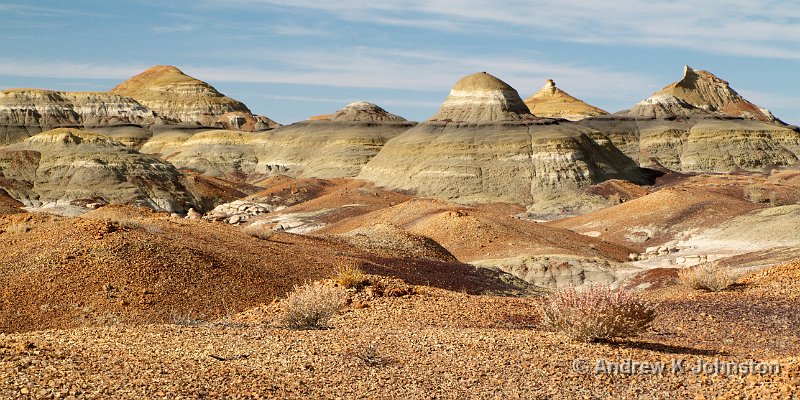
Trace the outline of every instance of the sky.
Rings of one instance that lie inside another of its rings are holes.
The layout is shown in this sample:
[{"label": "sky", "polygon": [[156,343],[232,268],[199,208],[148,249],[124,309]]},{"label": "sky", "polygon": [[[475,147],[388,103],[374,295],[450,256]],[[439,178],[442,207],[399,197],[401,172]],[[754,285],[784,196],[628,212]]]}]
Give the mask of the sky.
[{"label": "sky", "polygon": [[375,1],[263,0],[123,1],[56,0],[0,2],[0,88],[27,87],[72,91],[106,90],[153,65],[173,65],[248,105],[251,110],[285,124],[334,111],[353,101],[370,101],[411,120],[423,121],[434,114],[454,83],[465,75],[485,70],[510,84],[526,99],[551,78],[566,92],[611,112],[626,109],[682,76],[683,65],[708,70],[729,82],[740,94],[787,122],[800,125],[800,8],[795,1],[695,0],[609,0],[603,1],[555,0],[413,0]]}]

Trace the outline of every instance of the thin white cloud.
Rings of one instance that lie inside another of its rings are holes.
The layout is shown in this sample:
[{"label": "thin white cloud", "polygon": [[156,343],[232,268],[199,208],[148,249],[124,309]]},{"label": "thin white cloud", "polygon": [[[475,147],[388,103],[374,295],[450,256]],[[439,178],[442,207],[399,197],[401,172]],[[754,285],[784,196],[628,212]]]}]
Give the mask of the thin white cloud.
[{"label": "thin white cloud", "polygon": [[435,30],[470,31],[493,29],[508,34],[511,29],[518,34],[526,33],[531,37],[571,42],[680,48],[720,54],[789,59],[800,59],[800,8],[791,0],[769,0],[757,2],[744,0],[708,0],[698,4],[696,0],[653,0],[649,1],[629,0],[593,1],[577,0],[541,0],[533,1],[511,0],[502,2],[485,0],[397,0],[389,3],[363,0],[324,2],[313,0],[232,0],[240,3],[289,7],[327,12],[342,20],[354,20],[383,25],[410,26]]},{"label": "thin white cloud", "polygon": [[182,33],[191,32],[197,29],[197,25],[186,23],[182,24],[170,25],[151,27],[151,31],[157,34],[167,34]]},{"label": "thin white cloud", "polygon": [[[443,52],[399,51],[361,47],[326,51],[287,51],[270,53],[270,57],[282,63],[267,68],[228,66],[213,66],[185,65],[178,66],[187,73],[208,82],[225,82],[312,85],[334,87],[389,90],[436,93],[443,101],[451,86],[461,77],[475,72],[486,71],[502,79],[519,90],[521,96],[526,97],[540,88],[546,79],[555,79],[564,89],[581,98],[591,97],[614,104],[631,104],[661,87],[664,83],[642,74],[610,71],[599,67],[538,61],[541,57],[496,58],[492,57],[467,58]],[[54,63],[14,60],[0,60],[0,75],[52,78],[86,78],[123,80],[146,69],[149,65],[106,65],[60,62]],[[676,71],[676,80],[681,72]]]}]

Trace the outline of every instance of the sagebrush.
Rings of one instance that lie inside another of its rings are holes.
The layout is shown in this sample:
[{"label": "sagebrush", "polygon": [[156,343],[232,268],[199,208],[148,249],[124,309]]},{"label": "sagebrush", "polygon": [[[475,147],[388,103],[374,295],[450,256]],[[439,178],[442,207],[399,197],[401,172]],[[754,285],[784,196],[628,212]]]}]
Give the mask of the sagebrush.
[{"label": "sagebrush", "polygon": [[612,290],[609,286],[599,285],[593,285],[580,292],[571,287],[555,293],[546,298],[542,306],[542,310],[545,324],[554,329],[564,333],[572,339],[584,342],[588,342],[635,336],[646,331],[655,318],[656,314],[656,308],[632,293],[622,290]]},{"label": "sagebrush", "polygon": [[295,288],[284,301],[282,312],[280,318],[281,325],[287,328],[297,330],[328,329],[330,320],[341,310],[347,300],[347,293],[340,287],[327,286],[319,283],[309,283]]},{"label": "sagebrush", "polygon": [[696,290],[721,291],[730,287],[736,282],[738,275],[731,270],[723,267],[715,263],[705,263],[692,267],[684,268],[678,271],[678,277],[681,283],[686,286]]}]

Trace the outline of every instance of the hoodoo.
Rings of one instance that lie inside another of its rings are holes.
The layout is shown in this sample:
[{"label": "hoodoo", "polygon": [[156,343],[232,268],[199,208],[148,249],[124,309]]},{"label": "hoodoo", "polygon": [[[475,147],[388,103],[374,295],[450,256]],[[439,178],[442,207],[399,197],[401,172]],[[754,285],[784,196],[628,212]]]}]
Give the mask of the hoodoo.
[{"label": "hoodoo", "polygon": [[525,100],[525,103],[533,114],[540,117],[555,118],[560,118],[575,121],[583,119],[592,116],[605,115],[609,113],[606,111],[588,104],[574,97],[557,87],[555,83],[552,79],[548,79],[543,87],[536,93]]},{"label": "hoodoo", "polygon": [[359,177],[387,187],[414,191],[418,194],[466,202],[505,201],[541,207],[558,203],[560,208],[569,208],[570,201],[581,187],[607,179],[618,178],[639,181],[642,177],[634,163],[593,130],[561,123],[557,120],[536,118],[532,115],[515,90],[497,78],[483,72],[460,79],[438,112],[431,118],[386,143],[381,152],[364,167]]}]

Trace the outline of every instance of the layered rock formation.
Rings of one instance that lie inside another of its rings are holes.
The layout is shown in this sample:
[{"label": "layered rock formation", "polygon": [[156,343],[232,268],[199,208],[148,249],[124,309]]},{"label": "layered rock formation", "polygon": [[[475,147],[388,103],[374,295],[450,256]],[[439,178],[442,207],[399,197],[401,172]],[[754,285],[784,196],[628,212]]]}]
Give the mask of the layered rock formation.
[{"label": "layered rock formation", "polygon": [[66,92],[36,89],[9,89],[0,92],[0,143],[4,144],[17,142],[37,133],[57,127],[83,127],[88,128],[130,125],[148,125],[156,122],[157,116],[151,110],[129,97],[111,93],[95,92]]},{"label": "layered rock formation", "polygon": [[[656,117],[662,117],[670,114],[663,111],[670,110],[673,115],[690,115],[695,113],[702,114],[702,110],[729,116],[764,122],[779,122],[769,110],[760,107],[745,99],[730,87],[729,83],[719,78],[710,72],[702,70],[696,71],[687,65],[684,69],[684,76],[680,81],[672,83],[637,105],[631,110],[631,114],[647,116],[654,113]],[[660,109],[659,113],[650,109]]]},{"label": "layered rock formation", "polygon": [[440,110],[432,118],[386,143],[382,151],[364,167],[359,177],[387,187],[415,191],[419,194],[463,201],[504,201],[527,204],[563,198],[568,192],[574,196],[576,189],[610,178],[642,180],[636,165],[594,130],[533,117],[515,90],[500,80],[483,72],[464,78],[458,82]]},{"label": "layered rock formation", "polygon": [[0,149],[0,188],[29,207],[116,203],[143,205],[159,210],[175,212],[186,212],[194,199],[179,182],[180,174],[173,166],[157,158],[143,155],[107,137],[75,129],[60,128],[35,135],[22,142]]},{"label": "layered rock formation", "polygon": [[152,136],[154,132],[171,129],[218,128],[245,131],[261,131],[275,128],[280,125],[265,116],[253,115],[245,105],[238,101],[228,98],[206,83],[185,75],[175,67],[159,66],[150,69],[119,85],[110,92],[67,92],[37,89],[12,89],[0,91],[0,144],[16,143],[38,133],[59,127],[87,129],[111,136],[125,144],[136,148]]},{"label": "layered rock formation", "polygon": [[250,131],[272,129],[279,125],[265,116],[254,116],[245,104],[224,95],[208,84],[185,74],[175,66],[155,66],[137,75],[113,88],[112,92],[133,98],[162,116],[174,121],[188,123],[195,123],[205,126]]},{"label": "layered rock formation", "polygon": [[436,114],[429,119],[429,121],[461,122],[514,121],[535,119],[528,108],[522,100],[516,90],[501,80],[485,72],[479,72],[460,79],[453,87],[444,103]]},{"label": "layered rock formation", "polygon": [[793,165],[800,162],[800,133],[795,128],[785,126],[767,111],[759,108],[736,93],[727,82],[706,71],[695,71],[686,66],[683,79],[668,86],[627,110],[612,115],[595,117],[580,121],[580,125],[601,131],[621,150],[644,167],[659,168],[665,167],[672,170],[685,172],[700,171],[724,172],[738,169],[758,170],[770,165]]},{"label": "layered rock formation", "polygon": [[588,117],[608,114],[608,112],[596,107],[590,105],[570,95],[557,87],[553,80],[548,79],[543,88],[529,98],[525,99],[525,103],[533,114],[539,117],[554,118],[560,118],[575,121],[583,119]]},{"label": "layered rock formation", "polygon": [[284,174],[296,177],[317,177],[321,178],[350,177],[358,175],[362,166],[378,153],[385,142],[415,125],[371,103],[359,102],[348,105],[325,119],[304,121],[281,127],[273,131],[254,133],[227,131],[206,131],[190,137],[172,134],[165,137],[157,135],[142,147],[143,152],[158,154],[180,168],[190,169],[212,175],[249,179],[256,179],[277,174]]}]

